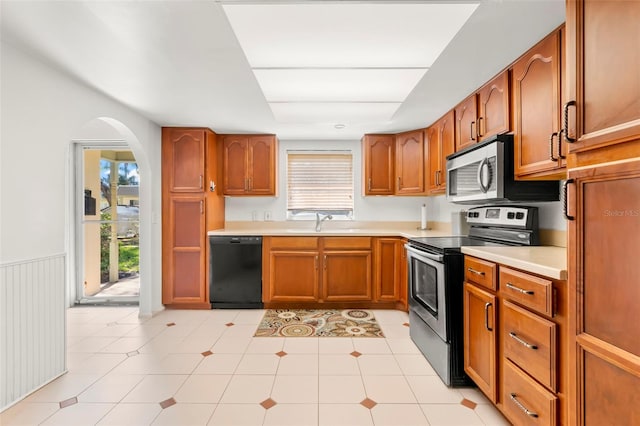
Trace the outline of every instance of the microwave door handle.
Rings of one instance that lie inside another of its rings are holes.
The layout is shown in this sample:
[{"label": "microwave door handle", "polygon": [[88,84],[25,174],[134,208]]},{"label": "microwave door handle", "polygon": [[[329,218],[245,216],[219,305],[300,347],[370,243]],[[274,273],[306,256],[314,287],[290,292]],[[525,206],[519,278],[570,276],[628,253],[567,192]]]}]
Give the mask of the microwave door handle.
[{"label": "microwave door handle", "polygon": [[480,163],[480,164],[477,171],[477,182],[479,186],[483,193],[487,192],[489,188],[489,187],[488,183],[486,186],[483,178],[484,176],[483,171],[486,166],[488,169],[488,159],[485,157]]}]

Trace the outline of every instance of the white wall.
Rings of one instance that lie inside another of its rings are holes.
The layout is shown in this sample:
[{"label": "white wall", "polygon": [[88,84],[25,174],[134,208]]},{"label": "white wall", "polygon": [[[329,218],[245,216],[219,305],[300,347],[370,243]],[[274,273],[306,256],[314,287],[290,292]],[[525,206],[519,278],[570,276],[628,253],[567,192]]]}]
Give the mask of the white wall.
[{"label": "white wall", "polygon": [[141,249],[141,278],[147,282],[141,284],[141,314],[148,314],[161,309],[161,226],[160,222],[161,202],[161,172],[160,127],[126,107],[77,81],[57,69],[34,58],[27,53],[3,40],[1,48],[1,128],[0,180],[1,194],[0,217],[0,258],[2,262],[15,262],[68,252],[71,242],[69,238],[72,221],[70,183],[74,173],[70,169],[71,141],[86,130],[85,125],[99,117],[110,117],[124,140],[135,142],[130,146],[140,167],[141,181],[141,229],[141,238],[148,250]]},{"label": "white wall", "polygon": [[[274,222],[286,220],[286,150],[323,149],[350,149],[353,154],[354,178],[354,219],[360,221],[420,221],[420,209],[423,203],[427,205],[428,221],[451,222],[451,213],[466,209],[472,206],[459,205],[447,202],[445,195],[432,197],[420,196],[362,196],[362,153],[360,141],[280,141],[278,157],[278,197],[226,197],[226,221],[252,221],[252,211],[257,211],[259,220],[263,220],[264,211],[271,211]],[[559,202],[529,204],[540,208],[540,227],[547,229],[566,230],[566,223],[562,217],[561,206]]]}]

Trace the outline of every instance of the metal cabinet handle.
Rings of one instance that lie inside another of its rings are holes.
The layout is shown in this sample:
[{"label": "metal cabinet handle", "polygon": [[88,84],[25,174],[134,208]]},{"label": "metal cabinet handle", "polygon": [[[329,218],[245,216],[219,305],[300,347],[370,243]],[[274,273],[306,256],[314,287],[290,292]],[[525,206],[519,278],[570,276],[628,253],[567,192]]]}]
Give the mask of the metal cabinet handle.
[{"label": "metal cabinet handle", "polygon": [[316,271],[318,268],[318,255],[315,256],[314,264]]},{"label": "metal cabinet handle", "polygon": [[477,275],[484,276],[485,274],[486,273],[482,271],[478,271],[474,269],[469,267],[467,270],[472,273]]},{"label": "metal cabinet handle", "polygon": [[509,335],[512,338],[522,345],[528,348],[533,350],[537,350],[538,349],[537,345],[534,345],[527,342],[521,338],[514,332],[510,332]]},{"label": "metal cabinet handle", "polygon": [[199,175],[199,188],[202,189],[203,189],[203,175],[201,175],[203,174]]},{"label": "metal cabinet handle", "polygon": [[204,203],[202,199],[200,202],[200,213],[203,214],[204,212]]},{"label": "metal cabinet handle", "polygon": [[487,302],[485,305],[485,326],[488,331],[492,331],[494,330],[490,327],[489,326],[489,317],[488,310],[492,305],[492,303],[491,302]]},{"label": "metal cabinet handle", "polygon": [[553,149],[553,141],[555,137],[559,135],[559,132],[554,132],[550,135],[549,142],[549,156],[551,161],[557,162],[559,158],[555,157],[554,158]]},{"label": "metal cabinet handle", "polygon": [[470,132],[471,140],[476,141],[476,137],[475,139],[474,134],[473,127],[476,122],[474,121],[473,120],[470,124]]},{"label": "metal cabinet handle", "polygon": [[522,289],[522,288],[516,286],[509,282],[507,282],[506,285],[506,287],[513,290],[521,293],[527,295],[534,295],[534,291]]},{"label": "metal cabinet handle", "polygon": [[398,183],[398,189],[401,189],[401,184],[402,180],[400,176],[399,175],[397,179]]},{"label": "metal cabinet handle", "polygon": [[249,191],[252,191],[252,178],[248,178],[248,183]]},{"label": "metal cabinet handle", "polygon": [[482,124],[483,117],[478,117],[477,124],[477,135],[478,139],[483,136],[482,131]]},{"label": "metal cabinet handle", "polygon": [[327,255],[324,255],[323,260],[323,267],[326,271],[327,267]]},{"label": "metal cabinet handle", "polygon": [[371,191],[372,189],[372,178],[368,178],[368,191]]},{"label": "metal cabinet handle", "polygon": [[574,183],[574,179],[567,179],[563,184],[563,214],[565,218],[565,219],[573,221],[576,217],[568,215],[568,207],[567,203],[568,187],[569,184]]},{"label": "metal cabinet handle", "polygon": [[576,101],[573,100],[568,102],[564,105],[563,119],[564,123],[564,135],[565,139],[568,143],[572,143],[576,142],[576,139],[569,136],[569,118],[568,120],[569,107],[574,106],[576,106]]},{"label": "metal cabinet handle", "polygon": [[510,393],[510,398],[514,403],[519,408],[526,414],[531,417],[537,418],[538,414],[529,410],[517,399],[517,395],[514,393]]}]

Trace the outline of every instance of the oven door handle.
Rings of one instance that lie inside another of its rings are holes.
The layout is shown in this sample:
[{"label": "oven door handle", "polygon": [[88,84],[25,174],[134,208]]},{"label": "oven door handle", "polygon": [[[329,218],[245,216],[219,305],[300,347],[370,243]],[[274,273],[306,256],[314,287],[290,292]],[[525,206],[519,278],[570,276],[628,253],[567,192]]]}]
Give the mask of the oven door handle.
[{"label": "oven door handle", "polygon": [[438,262],[442,262],[443,260],[443,256],[441,255],[434,254],[419,250],[407,244],[405,244],[405,249],[410,253],[414,255],[415,257],[428,259],[433,260]]}]

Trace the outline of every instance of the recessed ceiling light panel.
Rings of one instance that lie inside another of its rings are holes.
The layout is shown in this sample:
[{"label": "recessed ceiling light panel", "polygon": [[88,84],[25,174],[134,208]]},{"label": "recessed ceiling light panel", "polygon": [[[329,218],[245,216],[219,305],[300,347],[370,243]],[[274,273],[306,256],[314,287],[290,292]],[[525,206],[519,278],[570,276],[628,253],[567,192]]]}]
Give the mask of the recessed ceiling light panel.
[{"label": "recessed ceiling light panel", "polygon": [[306,102],[310,101],[367,102],[373,101],[380,102],[403,102],[427,70],[423,69],[253,69],[254,73],[267,101],[272,102],[291,101]]},{"label": "recessed ceiling light panel", "polygon": [[310,103],[285,102],[281,103],[268,103],[275,117],[276,121],[284,123],[335,123],[337,122],[347,124],[352,122],[361,123],[377,123],[389,121],[400,105],[400,103]]}]

